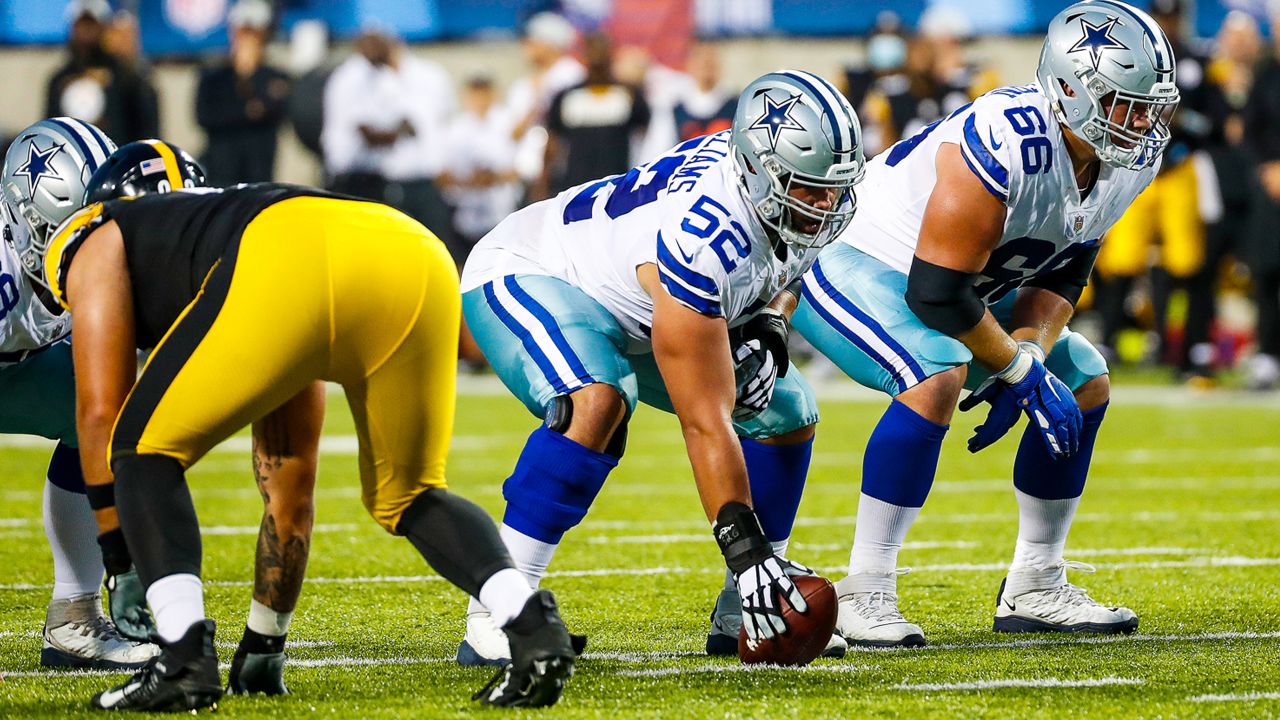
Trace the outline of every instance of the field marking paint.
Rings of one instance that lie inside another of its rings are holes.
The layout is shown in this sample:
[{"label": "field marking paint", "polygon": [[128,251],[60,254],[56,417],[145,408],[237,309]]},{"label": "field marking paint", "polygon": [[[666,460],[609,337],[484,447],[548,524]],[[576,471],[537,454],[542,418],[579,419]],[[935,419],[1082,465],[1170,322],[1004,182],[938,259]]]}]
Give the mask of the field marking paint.
[{"label": "field marking paint", "polygon": [[1086,688],[1117,685],[1140,685],[1145,683],[1144,679],[1108,677],[1075,680],[1052,678],[1038,678],[1020,679],[1012,678],[949,683],[930,683],[910,684],[906,683],[890,686],[891,689],[907,691],[961,691],[1015,688]]},{"label": "field marking paint", "polygon": [[649,678],[693,674],[702,674],[769,672],[776,671],[790,673],[800,672],[840,674],[847,674],[865,671],[867,666],[859,665],[837,664],[810,665],[799,667],[790,667],[768,664],[745,665],[741,664],[704,664],[691,667],[673,667],[632,670],[621,670],[614,672],[615,676]]},{"label": "field marking paint", "polygon": [[1220,694],[1209,694],[1196,696],[1188,698],[1190,702],[1197,702],[1201,703],[1212,702],[1248,702],[1268,700],[1280,700],[1280,692],[1246,692],[1244,693]]},{"label": "field marking paint", "polygon": [[[1269,639],[1280,638],[1280,632],[1227,631],[1227,632],[1192,634],[1143,634],[1088,636],[1067,636],[1047,638],[1031,638],[995,643],[964,643],[934,644],[906,651],[918,651],[922,652],[960,650],[1017,649],[1046,646],[1106,644],[1140,642],[1198,642],[1246,639]],[[863,648],[851,645],[850,650],[871,652],[884,651],[878,648]]]},{"label": "field marking paint", "polygon": [[[1182,560],[1110,563],[1099,566],[1103,570],[1134,569],[1249,567],[1280,566],[1280,558],[1259,558],[1236,556],[1220,557],[1199,557]],[[548,572],[547,578],[609,577],[702,574],[720,574],[724,570],[714,567],[695,568],[662,566],[633,568],[605,568]],[[306,582],[313,584],[362,584],[432,582],[444,581],[442,577],[431,575],[381,575],[377,576],[323,577],[306,578]],[[1007,562],[913,565],[913,572],[973,572],[1004,571],[1009,566]],[[52,584],[12,583],[0,585],[0,590],[19,591],[51,589]],[[207,580],[204,585],[214,587],[243,587],[253,585],[250,580]],[[818,566],[816,570],[828,574],[846,572],[846,566]]]}]

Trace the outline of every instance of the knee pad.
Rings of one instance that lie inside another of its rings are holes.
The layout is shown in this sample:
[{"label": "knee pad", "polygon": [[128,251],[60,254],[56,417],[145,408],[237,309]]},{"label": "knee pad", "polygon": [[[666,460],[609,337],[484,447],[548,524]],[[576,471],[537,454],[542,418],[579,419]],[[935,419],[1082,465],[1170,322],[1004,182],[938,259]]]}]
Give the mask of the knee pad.
[{"label": "knee pad", "polygon": [[79,459],[78,450],[62,443],[57,443],[48,467],[47,478],[50,483],[59,488],[66,491],[79,494],[86,494],[86,486],[83,476]]},{"label": "knee pad", "polygon": [[557,543],[566,531],[580,523],[610,472],[617,464],[617,459],[608,454],[592,450],[543,425],[531,434],[512,474],[504,483],[503,494],[508,504],[504,516],[506,525],[543,542]]},{"label": "knee pad", "polygon": [[[573,403],[570,395],[557,395],[549,402],[544,417],[544,423],[547,428],[563,436],[571,424],[573,413]],[[613,457],[615,461],[620,460],[625,451],[630,413],[627,412],[615,430],[604,450],[605,454]]]}]

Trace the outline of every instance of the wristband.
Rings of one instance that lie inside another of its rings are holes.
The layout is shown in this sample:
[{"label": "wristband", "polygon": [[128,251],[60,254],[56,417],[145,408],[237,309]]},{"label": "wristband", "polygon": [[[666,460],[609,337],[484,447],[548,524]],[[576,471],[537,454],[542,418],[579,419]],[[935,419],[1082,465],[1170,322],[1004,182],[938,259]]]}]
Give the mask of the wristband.
[{"label": "wristband", "polygon": [[773,551],[756,514],[749,506],[738,502],[725,503],[717,515],[717,519],[713,527],[713,533],[728,566],[735,574],[739,574],[771,556]]},{"label": "wristband", "polygon": [[1035,357],[1032,352],[1019,346],[1018,351],[1008,365],[1002,370],[994,375],[1008,385],[1015,385],[1025,379],[1030,372],[1035,362]]}]

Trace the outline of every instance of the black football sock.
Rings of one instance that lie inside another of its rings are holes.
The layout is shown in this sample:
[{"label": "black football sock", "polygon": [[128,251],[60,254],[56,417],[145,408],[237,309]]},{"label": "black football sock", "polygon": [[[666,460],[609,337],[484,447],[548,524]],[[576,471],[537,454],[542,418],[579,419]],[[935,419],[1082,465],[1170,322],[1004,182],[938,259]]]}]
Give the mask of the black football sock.
[{"label": "black football sock", "polygon": [[202,545],[196,513],[181,465],[175,459],[164,456],[135,454],[118,458],[111,464],[115,475],[115,494],[121,526],[143,586],[149,588],[156,579],[171,575],[188,573],[199,576],[201,571]]},{"label": "black football sock", "polygon": [[514,566],[491,518],[477,505],[444,489],[432,488],[421,493],[404,512],[397,528],[398,533],[406,536],[429,564],[446,579],[473,597],[477,597],[484,582],[496,572]]}]

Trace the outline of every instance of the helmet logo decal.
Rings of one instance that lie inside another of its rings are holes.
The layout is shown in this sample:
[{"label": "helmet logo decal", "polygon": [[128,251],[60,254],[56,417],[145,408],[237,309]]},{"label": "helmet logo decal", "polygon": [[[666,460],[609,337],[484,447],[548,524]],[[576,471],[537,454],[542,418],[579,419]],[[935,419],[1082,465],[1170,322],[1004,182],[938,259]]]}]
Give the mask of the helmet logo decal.
[{"label": "helmet logo decal", "polygon": [[768,131],[771,151],[776,151],[776,144],[781,130],[786,129],[805,130],[803,126],[790,115],[791,110],[800,99],[800,95],[793,95],[781,103],[775,103],[769,95],[764,94],[765,111],[748,129],[752,130],[761,129]]},{"label": "helmet logo decal", "polygon": [[1090,54],[1093,68],[1098,71],[1102,51],[1108,49],[1119,49],[1124,50],[1128,48],[1109,35],[1111,31],[1117,22],[1118,18],[1112,18],[1107,22],[1096,26],[1082,18],[1081,23],[1083,35],[1067,52],[1068,54],[1087,50]]},{"label": "helmet logo decal", "polygon": [[63,178],[50,167],[50,160],[65,147],[61,144],[54,144],[47,150],[41,152],[33,141],[28,147],[29,154],[26,162],[14,171],[14,175],[25,175],[29,185],[29,195],[34,195],[41,179],[46,177],[58,180]]}]

